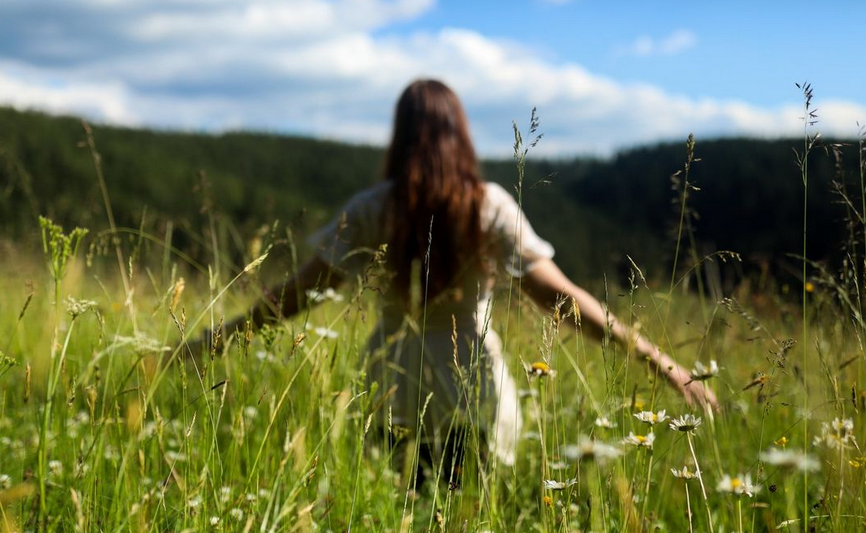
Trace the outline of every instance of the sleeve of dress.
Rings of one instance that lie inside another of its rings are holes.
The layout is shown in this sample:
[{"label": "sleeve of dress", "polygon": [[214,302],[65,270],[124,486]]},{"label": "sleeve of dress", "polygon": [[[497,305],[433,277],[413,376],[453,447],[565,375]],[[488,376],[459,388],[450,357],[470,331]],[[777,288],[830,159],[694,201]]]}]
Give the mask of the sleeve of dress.
[{"label": "sleeve of dress", "polygon": [[376,187],[359,192],[345,204],[328,223],[313,233],[307,240],[318,257],[337,270],[349,276],[358,275],[368,265],[372,253],[381,243],[377,241],[379,231],[382,194]]},{"label": "sleeve of dress", "polygon": [[495,183],[488,183],[486,191],[488,216],[490,217],[490,237],[492,237],[498,264],[512,277],[521,277],[530,271],[539,259],[551,259],[554,255],[554,249],[550,243],[538,236],[515,200],[505,189]]}]

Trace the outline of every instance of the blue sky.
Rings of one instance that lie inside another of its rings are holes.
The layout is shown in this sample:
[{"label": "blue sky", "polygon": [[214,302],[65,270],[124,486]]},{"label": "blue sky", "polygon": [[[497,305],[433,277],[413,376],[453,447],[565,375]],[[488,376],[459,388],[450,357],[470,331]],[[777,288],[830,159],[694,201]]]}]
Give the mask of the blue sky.
[{"label": "blue sky", "polygon": [[[425,16],[385,29],[380,33],[410,34],[417,31],[434,31],[446,27],[469,27],[491,38],[514,40],[551,62],[576,62],[593,72],[623,81],[644,82],[695,97],[735,98],[766,106],[798,99],[794,83],[806,78],[829,97],[866,101],[866,69],[856,67],[862,61],[863,33],[866,22],[866,2],[852,1],[803,2],[743,1],[706,2],[638,1],[611,2],[582,0],[558,2],[540,0],[523,2],[439,0]],[[680,31],[693,37],[676,49],[638,48],[637,42],[658,44]]]},{"label": "blue sky", "polygon": [[822,133],[852,137],[858,132],[855,122],[866,123],[866,69],[860,68],[866,2],[605,2],[589,0],[462,1],[450,0],[39,0],[4,0],[0,5],[0,105],[83,115],[93,120],[125,125],[216,132],[233,129],[251,129],[378,144],[387,143],[394,101],[407,83],[418,76],[441,78],[453,87],[465,102],[478,148],[484,155],[509,155],[512,119],[525,124],[533,107],[538,107],[546,137],[538,149],[547,155],[606,154],[635,145],[684,138],[692,131],[700,138],[742,135],[767,137],[801,133],[800,97],[793,83],[807,79],[814,86]]}]

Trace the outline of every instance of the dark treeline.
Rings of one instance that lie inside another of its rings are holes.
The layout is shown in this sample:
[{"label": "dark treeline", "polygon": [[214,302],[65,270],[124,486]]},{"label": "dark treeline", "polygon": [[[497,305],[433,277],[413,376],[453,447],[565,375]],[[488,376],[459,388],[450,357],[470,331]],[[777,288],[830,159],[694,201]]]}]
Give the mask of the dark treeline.
[{"label": "dark treeline", "polygon": [[[380,179],[382,149],[277,135],[246,133],[215,135],[151,131],[98,126],[93,131],[118,226],[139,228],[144,212],[146,230],[160,236],[170,220],[176,231],[173,243],[195,254],[204,255],[209,215],[226,228],[239,252],[254,231],[278,218],[301,236],[331,216],[352,193]],[[598,282],[604,273],[622,283],[627,267],[626,253],[655,277],[664,279],[672,262],[681,197],[670,176],[685,165],[685,142],[630,149],[608,160],[587,159],[559,160],[529,159],[523,190],[524,209],[538,232],[554,244],[561,265],[579,280]],[[765,141],[746,139],[698,141],[690,180],[699,190],[692,191],[688,199],[699,256],[720,249],[742,253],[745,264],[725,270],[729,278],[767,265],[774,276],[796,278],[797,262],[790,254],[802,254],[803,187],[793,149],[802,150],[802,140]],[[37,217],[44,214],[66,225],[79,224],[95,230],[107,227],[102,195],[80,120],[0,109],[0,230],[5,241],[32,242],[38,235]],[[856,143],[842,147],[838,163],[831,150],[815,149],[809,158],[809,257],[837,264],[850,241],[847,220],[856,220],[832,185],[833,180],[843,183],[854,206],[862,205]],[[517,175],[513,161],[485,161],[484,175],[514,191]],[[680,266],[687,269],[689,254],[681,250]]]}]

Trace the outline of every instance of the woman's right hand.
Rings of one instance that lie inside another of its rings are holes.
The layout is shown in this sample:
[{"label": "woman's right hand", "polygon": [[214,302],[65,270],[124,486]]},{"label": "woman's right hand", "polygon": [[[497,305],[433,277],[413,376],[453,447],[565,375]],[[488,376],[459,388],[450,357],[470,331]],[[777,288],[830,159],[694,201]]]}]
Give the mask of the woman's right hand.
[{"label": "woman's right hand", "polygon": [[697,405],[704,408],[710,407],[714,410],[719,410],[719,403],[713,391],[702,382],[694,381],[691,377],[688,371],[678,365],[666,373],[669,382],[685,399],[690,406]]}]

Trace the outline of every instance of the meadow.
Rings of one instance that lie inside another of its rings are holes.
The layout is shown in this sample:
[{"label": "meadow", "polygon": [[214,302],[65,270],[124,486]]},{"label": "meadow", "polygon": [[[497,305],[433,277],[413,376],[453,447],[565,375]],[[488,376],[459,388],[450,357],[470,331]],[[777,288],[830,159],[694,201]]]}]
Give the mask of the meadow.
[{"label": "meadow", "polygon": [[[381,398],[389,383],[366,383],[366,339],[376,323],[376,294],[388,280],[375,259],[363,276],[336,292],[321,292],[318,304],[271,328],[229,331],[218,346],[192,358],[193,340],[244,310],[261,294],[262,282],[289,277],[297,265],[299,236],[278,223],[233,242],[212,215],[198,242],[209,253],[207,261],[192,258],[175,245],[173,233],[116,226],[110,214],[87,232],[41,220],[42,252],[6,243],[0,266],[0,531],[835,531],[862,531],[865,523],[866,454],[858,445],[866,437],[862,313],[864,240],[863,161],[859,161],[861,188],[851,201],[850,248],[840,273],[804,259],[801,286],[776,283],[772,277],[748,278],[717,300],[694,288],[710,265],[738,259],[735,253],[699,254],[691,239],[688,214],[690,149],[677,193],[682,213],[675,246],[683,261],[671,271],[629,262],[629,276],[622,286],[604,284],[600,296],[619,317],[637,326],[717,393],[723,408],[715,412],[687,405],[624,346],[592,343],[578,331],[579,316],[536,309],[520,292],[519,281],[502,280],[494,302],[492,327],[499,333],[521,391],[525,427],[515,465],[507,467],[488,457],[477,438],[470,438],[458,480],[439,479],[428,465],[424,483],[417,483],[418,439],[388,423]],[[792,177],[808,188],[808,155],[818,141],[806,134]],[[525,152],[518,144],[514,184],[521,187]],[[112,193],[98,174],[107,207]]]}]

